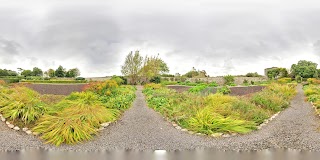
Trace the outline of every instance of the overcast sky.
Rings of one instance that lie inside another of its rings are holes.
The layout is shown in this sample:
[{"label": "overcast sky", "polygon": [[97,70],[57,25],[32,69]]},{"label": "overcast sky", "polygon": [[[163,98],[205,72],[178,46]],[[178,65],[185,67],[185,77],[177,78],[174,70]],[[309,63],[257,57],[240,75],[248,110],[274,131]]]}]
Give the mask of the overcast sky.
[{"label": "overcast sky", "polygon": [[256,72],[263,74],[264,68],[275,66],[290,68],[291,64],[301,59],[311,60],[320,64],[320,2],[307,0],[300,1],[290,0],[247,0],[243,1],[237,0],[157,0],[89,0],[85,1],[75,0],[42,0],[36,1],[0,0],[0,67],[15,70],[19,67],[26,69],[31,69],[36,66],[46,70],[50,68],[56,69],[60,64],[68,69],[78,67],[82,76],[88,77],[93,76],[103,76],[121,74],[121,67],[127,54],[132,50],[140,50],[141,55],[154,55],[159,53],[161,58],[168,64],[171,74],[184,73],[194,68],[201,70],[206,70],[210,76],[233,74],[239,75],[249,72]]}]

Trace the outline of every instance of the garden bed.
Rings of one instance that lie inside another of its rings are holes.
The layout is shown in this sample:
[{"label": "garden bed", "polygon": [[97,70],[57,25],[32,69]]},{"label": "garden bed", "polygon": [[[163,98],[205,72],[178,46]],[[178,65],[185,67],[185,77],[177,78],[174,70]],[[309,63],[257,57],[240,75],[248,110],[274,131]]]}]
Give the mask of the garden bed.
[{"label": "garden bed", "polygon": [[[207,94],[185,92],[181,93],[171,89],[165,88],[160,85],[154,84],[149,84],[145,86],[144,92],[147,100],[148,106],[152,108],[174,123],[175,127],[187,131],[200,134],[204,134],[213,136],[222,135],[244,134],[260,128],[277,115],[281,111],[288,107],[290,101],[296,93],[295,85],[277,84],[272,84],[266,87],[259,92],[254,93],[249,96],[234,96],[224,95],[220,93],[207,95]],[[233,88],[242,89],[246,87],[235,87]],[[248,92],[256,91],[257,90],[244,90]],[[244,92],[238,92],[239,94]]]},{"label": "garden bed", "polygon": [[[241,96],[250,94],[258,92],[262,90],[266,86],[241,86],[237,87],[230,87],[231,92],[230,95],[235,96]],[[172,85],[168,85],[167,88],[172,89],[180,93],[187,91],[191,88],[193,87],[189,86],[173,85]],[[217,87],[208,87],[201,92],[206,93],[213,93],[213,94],[217,92]]]},{"label": "garden bed", "polygon": [[27,83],[26,85],[27,87],[32,89],[36,91],[41,94],[46,94],[63,95],[68,95],[72,93],[73,92],[79,92],[83,91],[83,89],[86,84],[35,84]]},{"label": "garden bed", "polygon": [[[54,144],[58,146],[62,144],[75,144],[84,141],[91,140],[93,136],[113,122],[117,120],[124,111],[130,107],[135,98],[135,87],[129,86],[122,86],[112,79],[104,82],[93,82],[81,87],[81,92],[72,92],[69,96],[51,95],[42,95],[30,88],[23,85],[16,85],[10,86],[4,85],[0,85],[0,119],[7,124],[8,127],[17,131],[22,130],[28,134],[38,135],[48,143]],[[57,87],[63,87],[58,89],[64,90],[65,85],[41,85],[52,88]],[[33,86],[40,86],[37,84],[30,84]],[[68,86],[78,86],[76,85],[66,85]]]}]

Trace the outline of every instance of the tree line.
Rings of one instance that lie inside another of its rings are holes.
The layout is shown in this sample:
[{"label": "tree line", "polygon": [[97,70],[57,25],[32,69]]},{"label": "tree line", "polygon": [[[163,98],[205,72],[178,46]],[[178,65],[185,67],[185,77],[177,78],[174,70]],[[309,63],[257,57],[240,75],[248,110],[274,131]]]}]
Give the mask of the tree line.
[{"label": "tree line", "polygon": [[18,68],[18,72],[10,70],[4,69],[0,69],[0,75],[1,77],[10,76],[21,76],[28,77],[32,76],[43,77],[51,77],[49,78],[56,77],[68,77],[72,78],[80,76],[80,72],[78,68],[74,68],[67,70],[63,67],[60,65],[56,70],[52,69],[46,70],[48,71],[43,71],[43,70],[37,67],[35,67],[31,70],[26,69]]},{"label": "tree line", "polygon": [[319,78],[320,73],[320,69],[317,69],[318,64],[314,62],[305,60],[301,60],[296,64],[292,64],[290,69],[274,67],[274,68],[267,69],[267,71],[266,73],[269,79],[274,79],[287,77],[299,80],[299,79],[306,78]]}]

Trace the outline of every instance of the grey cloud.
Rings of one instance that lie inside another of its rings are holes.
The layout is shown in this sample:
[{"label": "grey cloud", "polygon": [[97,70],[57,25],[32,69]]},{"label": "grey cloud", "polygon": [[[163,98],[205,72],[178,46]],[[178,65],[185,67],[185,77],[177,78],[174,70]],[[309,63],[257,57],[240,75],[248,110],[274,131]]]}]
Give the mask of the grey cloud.
[{"label": "grey cloud", "polygon": [[[76,1],[50,4],[46,5],[47,12],[39,18],[30,15],[28,7],[21,9],[17,7],[8,7],[0,10],[0,34],[19,42],[25,50],[22,55],[28,55],[25,57],[37,57],[38,63],[43,62],[48,67],[65,62],[71,62],[81,68],[85,68],[84,74],[93,70],[102,74],[111,74],[120,73],[120,65],[124,57],[132,48],[146,50],[152,54],[158,53],[166,59],[173,73],[178,72],[182,73],[194,66],[200,69],[206,69],[208,74],[224,74],[232,72],[247,72],[234,65],[240,65],[263,72],[262,66],[266,61],[274,60],[278,65],[288,57],[292,57],[300,51],[308,50],[308,45],[313,44],[314,51],[320,55],[319,29],[320,23],[320,9],[313,4],[305,3],[303,5],[287,1],[279,3],[271,2],[266,4],[252,3],[248,0],[245,4],[229,0],[223,3],[219,3],[215,1],[179,2],[163,1],[155,3],[139,0],[134,2],[128,1],[111,1],[104,2],[96,1],[83,3]],[[13,49],[5,51],[20,53],[19,48]],[[259,66],[259,69],[252,66]]]},{"label": "grey cloud", "polygon": [[14,56],[18,55],[19,54],[19,50],[21,47],[22,46],[18,43],[14,41],[8,40],[5,39],[0,37],[0,59],[2,63],[9,64],[14,63]]}]

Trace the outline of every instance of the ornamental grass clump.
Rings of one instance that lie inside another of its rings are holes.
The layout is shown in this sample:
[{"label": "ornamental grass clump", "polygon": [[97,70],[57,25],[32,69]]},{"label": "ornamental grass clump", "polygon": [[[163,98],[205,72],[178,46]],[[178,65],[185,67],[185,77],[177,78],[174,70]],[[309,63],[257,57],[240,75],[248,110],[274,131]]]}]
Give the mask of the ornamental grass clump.
[{"label": "ornamental grass clump", "polygon": [[234,119],[229,117],[225,117],[219,114],[212,112],[209,108],[205,108],[207,109],[200,110],[196,113],[194,117],[192,117],[188,120],[189,130],[190,130],[209,135],[211,134],[220,132],[221,133],[239,133],[244,134],[256,129],[256,127],[255,123],[249,121],[241,120]]},{"label": "ornamental grass clump", "polygon": [[46,140],[46,142],[54,144],[58,146],[63,143],[70,144],[74,144],[83,141],[90,140],[100,126],[101,123],[114,121],[120,113],[118,110],[108,109],[100,102],[95,94],[91,92],[82,92],[78,93],[74,93],[72,94],[64,100],[66,105],[64,108],[60,108],[59,112],[52,115],[45,115],[38,120],[36,127],[33,128],[33,131],[40,133],[42,139]]},{"label": "ornamental grass clump", "polygon": [[0,96],[1,102],[0,111],[3,115],[4,117],[9,119],[13,121],[21,121],[25,124],[27,124],[31,123],[35,121],[46,112],[47,109],[45,105],[41,100],[40,98],[40,94],[28,88],[24,87],[16,87],[8,89],[4,89]]}]

